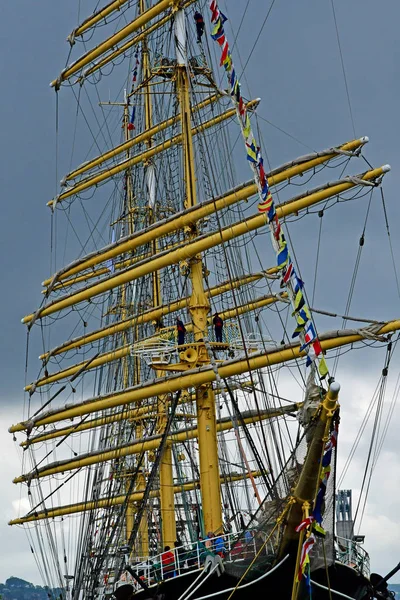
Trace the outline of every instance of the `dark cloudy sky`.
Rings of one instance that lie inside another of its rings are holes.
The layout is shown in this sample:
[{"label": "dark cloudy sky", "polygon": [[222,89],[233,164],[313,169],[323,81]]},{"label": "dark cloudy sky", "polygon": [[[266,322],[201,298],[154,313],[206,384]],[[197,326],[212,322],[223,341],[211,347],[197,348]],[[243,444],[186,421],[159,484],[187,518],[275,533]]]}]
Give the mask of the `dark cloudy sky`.
[{"label": "dark cloudy sky", "polygon": [[[20,491],[9,483],[20,467],[6,426],[20,419],[22,413],[26,330],[19,322],[22,316],[37,306],[40,298],[40,283],[49,273],[50,213],[45,203],[54,196],[56,185],[55,162],[55,93],[47,85],[65,65],[68,49],[65,38],[76,23],[79,4],[83,18],[93,10],[95,1],[15,0],[3,3],[0,24],[1,59],[0,66],[0,114],[1,124],[0,175],[2,202],[1,231],[2,316],[0,454],[2,477],[1,512],[0,581],[13,574],[40,583],[23,533],[4,524],[13,515]],[[399,39],[400,5],[397,0],[334,0],[354,122],[351,121],[330,0],[276,0],[242,78],[243,90],[248,97],[261,97],[260,116],[289,133],[291,138],[261,120],[260,125],[270,162],[274,166],[307,152],[307,148],[322,149],[353,138],[353,122],[357,136],[368,135],[371,141],[366,150],[367,159],[376,167],[389,162],[393,170],[386,178],[384,188],[392,236],[394,255],[400,271],[400,206],[398,190],[400,171],[399,135],[400,51]],[[397,562],[400,534],[400,464],[397,435],[400,419],[397,409],[388,433],[386,450],[373,477],[371,499],[363,527],[376,569],[390,568]],[[366,251],[365,277],[356,311],[375,318],[400,318],[400,303],[396,288],[381,207],[377,203]],[[345,392],[345,411],[356,420],[345,432],[344,449],[349,449],[371,395],[381,368],[369,354],[364,362],[358,361],[357,379],[343,366],[341,379]],[[240,42],[233,51],[237,67],[246,62],[268,10],[269,2],[255,0],[250,2],[240,30]],[[338,216],[333,216],[331,233],[337,238],[339,254],[345,236],[355,240],[360,232]],[[238,27],[247,4],[246,0],[226,0],[222,3],[235,31]],[[60,122],[63,132],[70,127],[72,110],[60,100]],[[345,311],[334,286],[329,294],[330,310]],[[357,489],[363,456],[355,465],[354,480],[346,479],[345,485]],[[398,374],[399,360],[393,367],[390,392]],[[61,148],[61,172],[70,167]],[[335,268],[333,257],[326,256],[325,269]],[[315,238],[305,241],[311,255]],[[354,264],[355,246],[348,263]],[[306,227],[299,228],[304,239]],[[366,169],[363,163],[355,172]]]}]

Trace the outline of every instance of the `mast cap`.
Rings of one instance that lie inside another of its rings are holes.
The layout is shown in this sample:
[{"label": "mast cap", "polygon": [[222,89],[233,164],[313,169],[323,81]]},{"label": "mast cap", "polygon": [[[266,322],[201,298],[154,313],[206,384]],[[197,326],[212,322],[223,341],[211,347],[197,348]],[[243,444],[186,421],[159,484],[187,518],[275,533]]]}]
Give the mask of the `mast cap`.
[{"label": "mast cap", "polygon": [[335,394],[338,394],[340,390],[341,385],[337,382],[335,381],[330,384],[329,390]]}]

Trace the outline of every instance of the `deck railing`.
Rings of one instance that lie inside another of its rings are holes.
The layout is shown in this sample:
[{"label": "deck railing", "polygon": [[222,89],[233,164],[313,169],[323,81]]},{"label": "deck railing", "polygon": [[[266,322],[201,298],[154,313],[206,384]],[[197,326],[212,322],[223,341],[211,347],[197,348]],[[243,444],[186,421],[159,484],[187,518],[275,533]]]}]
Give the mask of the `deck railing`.
[{"label": "deck railing", "polygon": [[[212,537],[208,537],[191,544],[190,548],[182,545],[168,550],[173,554],[174,560],[167,564],[165,558],[163,563],[163,552],[155,556],[137,561],[130,565],[131,569],[148,585],[177,576],[183,575],[191,571],[201,569],[208,555],[214,556],[219,553],[227,562],[246,561],[251,561],[263,545],[263,541],[254,531],[248,530],[247,531],[235,534],[228,534]],[[128,572],[125,572],[118,584],[130,582],[136,590],[139,586]],[[263,547],[262,552],[266,553],[268,549]]]},{"label": "deck railing", "polygon": [[[265,545],[259,532],[250,530],[239,533],[223,535],[201,539],[187,547],[183,545],[170,549],[174,559],[167,564],[163,556],[164,552],[148,558],[138,559],[129,566],[146,585],[151,585],[169,578],[184,575],[192,571],[202,569],[208,555],[213,556],[217,554],[223,556],[225,562],[247,562],[252,560],[261,550],[261,554],[267,554],[273,552],[274,548]],[[369,575],[369,556],[359,542],[336,536],[335,541],[336,559],[344,564],[356,569],[368,578]],[[141,588],[135,579],[126,571],[117,583],[111,574],[105,586],[111,588],[127,583],[131,583],[135,590]]]},{"label": "deck railing", "polygon": [[335,548],[337,560],[347,565],[356,569],[364,575],[364,576],[369,577],[370,569],[370,561],[369,556],[365,549],[362,546],[360,542],[358,542],[337,536],[335,542]]}]

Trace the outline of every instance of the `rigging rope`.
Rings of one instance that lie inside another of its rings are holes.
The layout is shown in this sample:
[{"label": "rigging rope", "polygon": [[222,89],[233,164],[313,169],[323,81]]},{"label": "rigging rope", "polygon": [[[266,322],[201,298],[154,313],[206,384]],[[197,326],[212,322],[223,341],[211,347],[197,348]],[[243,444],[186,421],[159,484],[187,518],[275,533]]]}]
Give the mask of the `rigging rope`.
[{"label": "rigging rope", "polygon": [[[376,463],[377,457],[379,431],[380,427],[387,384],[387,378],[393,351],[393,343],[389,342],[387,346],[384,368],[383,367],[381,381],[378,395],[378,399],[373,427],[370,442],[365,468],[355,515],[354,518],[354,523],[356,523],[358,514],[361,504],[363,494],[364,492],[364,497],[359,524],[359,531],[361,527],[363,519],[374,467]],[[371,456],[374,451],[375,457]]]},{"label": "rigging rope", "polygon": [[[359,239],[359,243],[354,267],[349,291],[346,305],[345,310],[345,316],[349,313],[354,292],[357,277],[361,259],[362,251],[364,246],[365,240],[366,228],[370,211],[371,203],[372,199],[373,189],[371,189],[370,195],[365,217],[364,222],[362,233]],[[337,369],[340,356],[339,350],[336,353],[332,370],[333,375],[335,375]],[[344,328],[347,321],[347,316],[342,323],[342,328]]]},{"label": "rigging rope", "polygon": [[353,113],[350,99],[349,88],[347,80],[344,62],[339,33],[336,16],[336,13],[334,5],[334,0],[331,0],[331,4],[336,34],[341,64],[344,81],[349,110],[352,128],[354,137],[356,137],[356,133]]},{"label": "rigging rope", "polygon": [[[167,438],[170,432],[178,403],[181,395],[181,391],[178,391],[175,395],[171,405],[169,414],[156,456],[151,471],[147,480],[146,487],[135,516],[134,524],[128,542],[128,546],[132,547],[136,539],[139,529],[141,521],[145,511],[147,502],[159,468],[166,443],[167,442]],[[123,572],[122,566],[120,563],[119,573]]]},{"label": "rigging rope", "polygon": [[387,235],[389,244],[392,263],[395,277],[397,292],[400,300],[400,286],[399,279],[396,266],[396,262],[394,256],[392,241],[390,233],[389,224],[386,207],[383,189],[381,185],[380,190],[383,210]]},{"label": "rigging rope", "polygon": [[324,211],[322,210],[320,211],[319,211],[318,215],[320,219],[319,224],[319,228],[317,246],[317,250],[315,262],[314,277],[312,296],[311,304],[314,305],[316,286],[317,281],[317,277],[319,258],[321,240],[322,228],[322,219],[324,215]]}]

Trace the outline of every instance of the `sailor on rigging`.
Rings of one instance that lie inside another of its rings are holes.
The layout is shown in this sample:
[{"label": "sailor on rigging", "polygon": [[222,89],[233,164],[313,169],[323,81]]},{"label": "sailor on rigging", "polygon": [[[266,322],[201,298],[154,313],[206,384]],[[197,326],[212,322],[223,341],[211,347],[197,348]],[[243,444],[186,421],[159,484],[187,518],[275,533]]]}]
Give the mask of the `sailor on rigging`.
[{"label": "sailor on rigging", "polygon": [[178,338],[178,345],[182,345],[185,343],[185,339],[186,329],[182,321],[178,318],[176,319],[176,323]]},{"label": "sailor on rigging", "polygon": [[194,15],[194,19],[196,24],[197,38],[197,42],[199,43],[201,42],[201,38],[203,35],[205,26],[203,16],[197,10]]},{"label": "sailor on rigging", "polygon": [[222,343],[223,322],[223,319],[219,316],[218,312],[216,312],[213,319],[214,328],[215,332],[215,336],[216,342],[221,343]]}]

